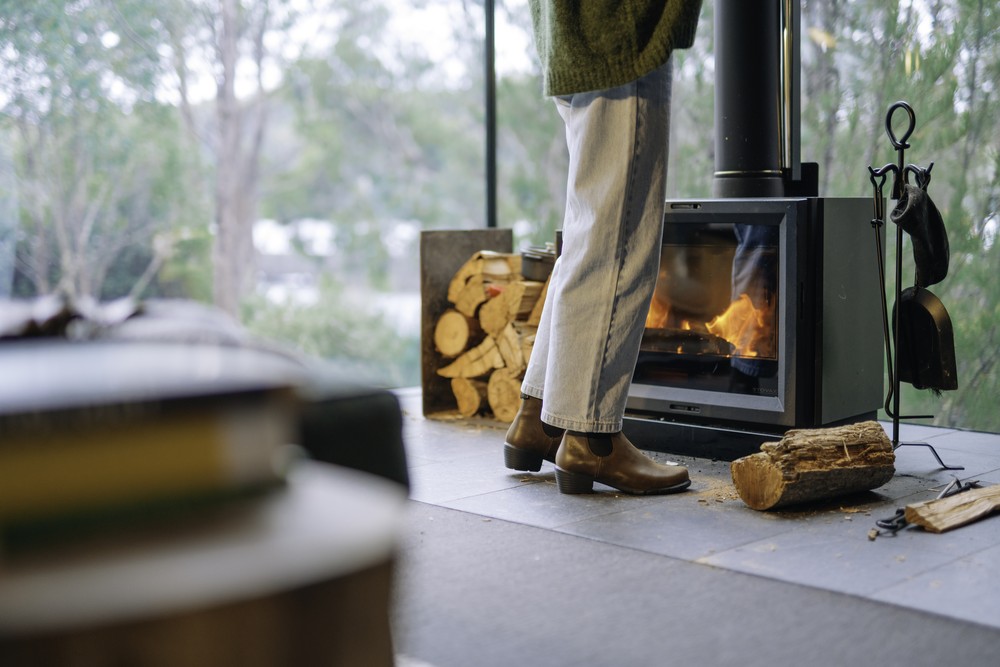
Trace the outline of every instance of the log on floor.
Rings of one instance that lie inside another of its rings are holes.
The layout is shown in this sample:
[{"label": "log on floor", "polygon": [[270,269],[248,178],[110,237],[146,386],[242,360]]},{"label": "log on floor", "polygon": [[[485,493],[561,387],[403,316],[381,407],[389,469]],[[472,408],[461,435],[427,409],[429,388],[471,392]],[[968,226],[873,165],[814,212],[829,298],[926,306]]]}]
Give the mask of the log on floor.
[{"label": "log on floor", "polygon": [[904,511],[905,518],[910,524],[918,525],[931,532],[939,533],[968,524],[1000,510],[1000,484],[987,487],[969,490],[948,497],[907,505]]},{"label": "log on floor", "polygon": [[831,498],[873,489],[887,483],[895,473],[893,448],[881,425],[873,420],[838,427],[789,430],[779,442],[762,444],[760,452],[732,461],[731,473],[734,484],[742,500],[752,509],[765,510]]}]

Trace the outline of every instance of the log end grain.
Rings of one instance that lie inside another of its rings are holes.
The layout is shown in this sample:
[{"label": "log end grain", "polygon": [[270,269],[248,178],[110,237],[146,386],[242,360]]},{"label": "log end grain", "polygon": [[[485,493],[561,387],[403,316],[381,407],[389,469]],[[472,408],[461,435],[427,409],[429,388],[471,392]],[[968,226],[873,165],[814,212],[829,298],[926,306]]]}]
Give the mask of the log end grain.
[{"label": "log end grain", "polygon": [[441,355],[447,358],[453,358],[458,356],[474,343],[473,337],[474,333],[472,322],[468,317],[455,310],[447,310],[438,320],[435,326],[433,337],[435,348]]},{"label": "log end grain", "polygon": [[741,499],[748,507],[757,510],[764,510],[773,508],[779,503],[785,490],[785,485],[782,473],[779,468],[773,465],[769,457],[763,453],[757,453],[736,460],[731,463],[731,474],[734,484]]},{"label": "log end grain", "polygon": [[496,419],[507,423],[512,422],[520,405],[520,393],[521,383],[517,375],[505,368],[501,368],[492,373],[489,378],[487,388],[487,399],[490,407]]}]

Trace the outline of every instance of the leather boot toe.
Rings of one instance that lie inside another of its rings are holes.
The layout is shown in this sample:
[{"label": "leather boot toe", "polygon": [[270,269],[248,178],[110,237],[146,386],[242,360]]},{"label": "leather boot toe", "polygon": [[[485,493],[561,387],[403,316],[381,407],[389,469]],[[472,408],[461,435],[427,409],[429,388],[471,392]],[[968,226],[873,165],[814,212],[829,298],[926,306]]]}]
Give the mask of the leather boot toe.
[{"label": "leather boot toe", "polygon": [[567,431],[556,454],[556,481],[560,492],[571,494],[592,492],[595,481],[630,494],[643,495],[675,493],[687,489],[690,485],[689,473],[685,467],[658,463],[647,457],[631,443],[623,433],[597,436]]}]

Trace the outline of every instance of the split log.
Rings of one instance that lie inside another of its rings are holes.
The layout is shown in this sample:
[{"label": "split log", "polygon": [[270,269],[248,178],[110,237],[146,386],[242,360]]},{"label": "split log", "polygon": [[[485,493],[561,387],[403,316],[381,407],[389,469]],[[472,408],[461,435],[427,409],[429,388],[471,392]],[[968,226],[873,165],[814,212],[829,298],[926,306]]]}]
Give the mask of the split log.
[{"label": "split log", "polygon": [[910,524],[918,525],[931,532],[938,533],[967,524],[1000,510],[1000,485],[993,485],[985,488],[973,489],[943,498],[907,505],[904,511],[905,518]]},{"label": "split log", "polygon": [[483,275],[477,274],[470,277],[456,293],[454,299],[449,299],[453,304],[457,311],[469,317],[475,317],[479,306],[486,301],[488,297]]},{"label": "split log", "polygon": [[479,321],[483,330],[495,338],[499,338],[504,330],[516,317],[526,288],[523,282],[515,282],[508,285],[494,297],[489,299],[481,308],[479,314]]},{"label": "split log", "polygon": [[537,281],[524,280],[519,283],[525,288],[516,314],[515,319],[521,321],[525,321],[529,318],[536,307],[546,285],[546,283]]},{"label": "split log", "polygon": [[467,316],[455,310],[448,309],[438,320],[435,326],[433,337],[434,344],[437,351],[447,358],[455,358],[468,348],[473,347],[483,339],[483,333],[478,320]]},{"label": "split log", "polygon": [[752,509],[765,510],[830,498],[873,489],[887,483],[895,473],[893,447],[881,426],[874,420],[831,428],[789,430],[779,442],[762,444],[759,452],[731,462],[731,473],[734,484],[742,500]]},{"label": "split log", "polygon": [[[451,388],[461,414],[468,416],[492,413],[495,418],[505,421],[512,420],[520,404],[520,381],[532,348],[548,283],[523,279],[521,272],[522,255],[479,250],[473,254],[452,276],[448,286],[447,300],[453,306],[435,321],[434,347],[446,360],[447,365],[436,370],[436,375],[453,380]],[[482,388],[485,383],[485,407],[482,407]]]},{"label": "split log", "polygon": [[502,253],[491,251],[480,251],[472,255],[455,273],[449,283],[447,297],[449,302],[456,303],[460,292],[465,288],[470,279],[477,276],[481,276],[486,283],[500,283],[505,284],[519,278],[521,269],[521,258],[519,254]]},{"label": "split log", "polygon": [[519,321],[515,321],[513,324],[517,332],[518,338],[521,344],[522,356],[526,364],[530,360],[530,356],[533,349],[535,339],[537,332],[537,327],[527,325]]},{"label": "split log", "polygon": [[504,362],[505,369],[515,375],[520,375],[526,367],[526,362],[523,352],[522,344],[513,323],[508,323],[496,338],[497,347]]},{"label": "split log", "polygon": [[487,382],[458,377],[450,379],[451,387],[456,400],[459,413],[466,417],[471,417],[484,411],[488,408],[487,389]]},{"label": "split log", "polygon": [[490,376],[487,388],[487,394],[489,405],[496,419],[506,422],[512,422],[520,405],[520,397],[521,383],[517,375],[506,368],[495,370]]},{"label": "split log", "polygon": [[540,323],[542,311],[547,294],[549,283],[548,278],[543,285],[534,306],[527,318],[526,323],[532,326],[537,327]]},{"label": "split log", "polygon": [[488,336],[483,342],[459,356],[454,362],[442,368],[438,369],[437,374],[443,377],[450,378],[460,377],[469,378],[481,377],[504,365],[503,359],[494,339]]}]

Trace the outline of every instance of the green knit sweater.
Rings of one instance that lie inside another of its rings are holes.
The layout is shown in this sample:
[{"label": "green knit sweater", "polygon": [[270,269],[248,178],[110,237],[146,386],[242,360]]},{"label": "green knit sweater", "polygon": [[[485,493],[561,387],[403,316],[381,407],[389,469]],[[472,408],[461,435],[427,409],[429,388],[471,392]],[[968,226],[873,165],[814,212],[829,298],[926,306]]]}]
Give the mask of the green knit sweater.
[{"label": "green knit sweater", "polygon": [[665,63],[673,49],[690,47],[693,42],[702,0],[530,0],[536,46],[541,60],[544,78],[544,94],[554,96],[611,88],[630,82],[648,73]]}]

